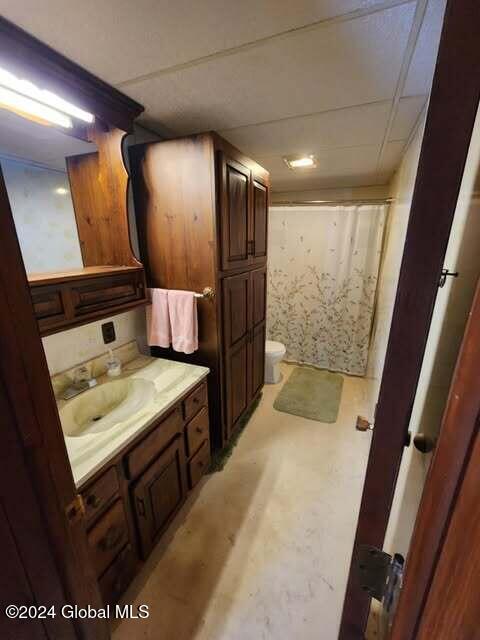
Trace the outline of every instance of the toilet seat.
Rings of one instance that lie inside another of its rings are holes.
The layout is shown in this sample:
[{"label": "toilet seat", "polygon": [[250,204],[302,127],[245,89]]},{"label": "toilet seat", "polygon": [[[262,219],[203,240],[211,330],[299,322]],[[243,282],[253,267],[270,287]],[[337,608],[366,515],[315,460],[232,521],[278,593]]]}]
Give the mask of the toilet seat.
[{"label": "toilet seat", "polygon": [[283,356],[286,350],[285,345],[279,342],[266,340],[266,353],[272,355],[281,355]]}]

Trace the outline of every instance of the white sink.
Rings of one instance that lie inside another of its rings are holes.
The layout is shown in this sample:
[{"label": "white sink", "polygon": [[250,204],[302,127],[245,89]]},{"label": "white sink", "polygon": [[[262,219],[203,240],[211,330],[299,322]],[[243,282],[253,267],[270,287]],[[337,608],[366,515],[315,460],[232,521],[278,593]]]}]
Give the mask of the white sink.
[{"label": "white sink", "polygon": [[66,403],[59,411],[62,428],[67,437],[78,437],[108,431],[124,422],[152,401],[155,393],[155,385],[150,380],[127,378],[119,380],[108,382],[84,392]]}]

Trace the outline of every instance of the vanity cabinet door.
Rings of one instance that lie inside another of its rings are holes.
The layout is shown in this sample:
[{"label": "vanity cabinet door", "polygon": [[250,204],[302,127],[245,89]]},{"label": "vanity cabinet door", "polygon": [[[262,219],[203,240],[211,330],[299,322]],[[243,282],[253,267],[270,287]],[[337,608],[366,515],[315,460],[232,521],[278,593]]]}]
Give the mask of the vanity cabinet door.
[{"label": "vanity cabinet door", "polygon": [[185,475],[185,458],[183,437],[179,434],[163,453],[159,456],[143,474],[134,486],[132,493],[133,507],[140,537],[142,557],[146,558],[157,540],[164,531],[184,501],[187,490]]},{"label": "vanity cabinet door", "polygon": [[228,270],[246,267],[250,264],[249,245],[250,191],[250,170],[239,162],[228,157],[221,153],[221,217],[220,221],[221,229],[221,258],[223,270]]}]

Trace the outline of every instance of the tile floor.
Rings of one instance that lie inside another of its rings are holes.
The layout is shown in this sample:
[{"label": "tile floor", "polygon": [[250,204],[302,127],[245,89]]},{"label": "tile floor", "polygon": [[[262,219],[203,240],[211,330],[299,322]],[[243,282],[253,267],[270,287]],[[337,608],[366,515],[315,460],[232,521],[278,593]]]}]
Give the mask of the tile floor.
[{"label": "tile floor", "polygon": [[126,595],[124,602],[150,605],[150,618],[120,622],[113,633],[113,640],[267,640],[336,640],[371,435],[354,431],[356,414],[368,412],[369,380],[345,376],[339,419],[335,424],[324,424],[275,411],[271,405],[294,366],[283,364],[283,381],[276,385],[267,385],[259,406],[248,424],[223,472],[208,476],[190,496],[164,540],[159,543]]}]

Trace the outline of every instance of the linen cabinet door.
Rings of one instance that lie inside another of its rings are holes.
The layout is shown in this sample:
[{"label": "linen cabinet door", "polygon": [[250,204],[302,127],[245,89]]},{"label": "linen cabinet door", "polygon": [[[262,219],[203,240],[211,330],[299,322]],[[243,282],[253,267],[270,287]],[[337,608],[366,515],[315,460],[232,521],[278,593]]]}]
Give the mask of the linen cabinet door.
[{"label": "linen cabinet door", "polygon": [[251,307],[249,303],[250,291],[250,273],[241,274],[224,278],[222,286],[223,300],[223,322],[224,336],[226,421],[227,437],[230,436],[242,414],[248,406],[251,395],[250,352],[250,319]]},{"label": "linen cabinet door", "polygon": [[250,274],[250,280],[251,332],[250,336],[251,346],[251,398],[255,397],[260,391],[264,383],[265,361],[266,319],[266,299],[267,273],[266,266],[262,268],[253,270]]},{"label": "linen cabinet door", "polygon": [[264,264],[267,259],[268,210],[268,187],[255,177],[252,181],[252,209],[250,229],[250,246],[251,260],[252,264]]},{"label": "linen cabinet door", "polygon": [[142,557],[145,559],[184,501],[187,490],[185,471],[185,455],[182,435],[178,434],[168,447],[147,469],[136,483],[132,492],[133,508],[140,538]]},{"label": "linen cabinet door", "polygon": [[220,182],[221,196],[220,222],[221,232],[221,262],[223,271],[246,267],[250,264],[249,245],[250,192],[250,170],[239,162],[230,158],[221,153],[221,178]]}]

